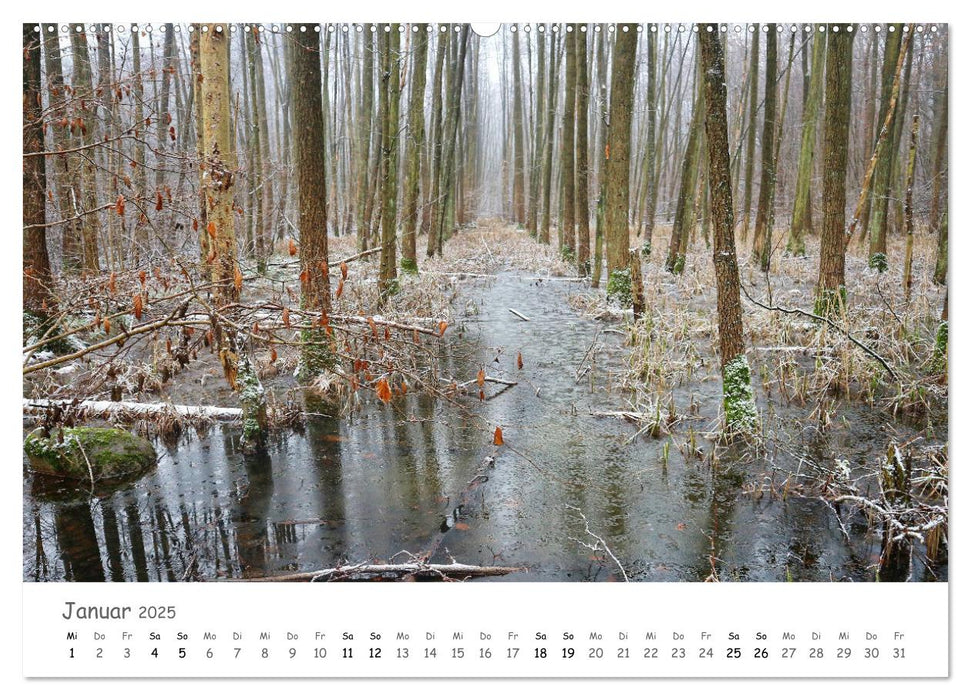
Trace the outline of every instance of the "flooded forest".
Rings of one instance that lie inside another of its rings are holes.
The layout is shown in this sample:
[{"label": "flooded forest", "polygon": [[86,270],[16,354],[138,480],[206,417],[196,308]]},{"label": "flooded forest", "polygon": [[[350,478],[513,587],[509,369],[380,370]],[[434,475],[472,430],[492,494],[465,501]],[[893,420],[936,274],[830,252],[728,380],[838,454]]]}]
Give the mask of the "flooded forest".
[{"label": "flooded forest", "polygon": [[948,32],[946,24],[630,24],[44,24],[23,25],[23,581],[934,581],[948,578]]}]

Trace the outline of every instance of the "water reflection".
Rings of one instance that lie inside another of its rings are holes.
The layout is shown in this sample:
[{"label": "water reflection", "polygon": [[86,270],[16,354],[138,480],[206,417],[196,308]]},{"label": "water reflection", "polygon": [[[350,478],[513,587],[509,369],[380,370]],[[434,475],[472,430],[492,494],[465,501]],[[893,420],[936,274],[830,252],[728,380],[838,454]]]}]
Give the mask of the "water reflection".
[{"label": "water reflection", "polygon": [[[467,400],[468,412],[410,393],[387,406],[369,402],[349,420],[316,417],[300,429],[273,436],[263,456],[243,456],[236,430],[220,427],[161,446],[158,469],[124,488],[93,494],[27,474],[24,481],[24,579],[106,581],[189,580],[253,577],[424,553],[436,560],[529,567],[505,580],[616,580],[621,574],[604,552],[591,549],[601,537],[634,580],[703,580],[713,573],[721,580],[873,580],[880,539],[849,521],[847,540],[834,512],[820,500],[798,497],[753,499],[743,484],[760,479],[767,465],[729,457],[717,466],[679,452],[676,438],[631,438],[634,428],[615,419],[593,418],[628,353],[616,335],[605,336],[596,369],[578,382],[574,372],[601,326],[570,311],[565,300],[571,290],[564,283],[531,285],[512,276],[474,288],[479,314],[451,344],[442,370],[459,380],[472,379],[481,366],[520,385],[486,401]],[[866,418],[813,440],[807,447],[819,464],[838,453],[855,464],[871,456],[885,426]],[[678,389],[676,403],[687,406],[690,391],[702,416],[719,413],[717,381]],[[507,445],[490,464],[492,429],[502,425]],[[521,310],[532,322],[510,321],[509,306]],[[523,353],[525,368],[516,368],[517,353]],[[919,565],[914,576],[927,576]]]}]

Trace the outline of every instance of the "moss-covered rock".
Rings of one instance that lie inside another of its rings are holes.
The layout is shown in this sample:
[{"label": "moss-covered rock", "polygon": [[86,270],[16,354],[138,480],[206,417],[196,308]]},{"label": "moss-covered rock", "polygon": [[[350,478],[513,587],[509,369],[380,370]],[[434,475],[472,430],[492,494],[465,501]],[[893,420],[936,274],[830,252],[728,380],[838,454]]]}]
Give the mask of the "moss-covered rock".
[{"label": "moss-covered rock", "polygon": [[41,429],[33,431],[25,438],[24,449],[32,470],[39,473],[89,482],[92,476],[97,481],[124,479],[140,476],[155,467],[157,459],[155,449],[148,440],[121,429],[96,427],[78,427],[59,430],[55,433],[48,435]]},{"label": "moss-covered rock", "polygon": [[624,269],[620,270],[615,270],[610,273],[607,284],[607,299],[608,303],[616,304],[622,308],[630,308],[633,303],[633,298],[631,288],[631,277],[629,269]]},{"label": "moss-covered rock", "polygon": [[755,406],[751,383],[751,372],[744,354],[738,356],[726,364],[722,369],[723,381],[723,397],[726,420],[726,427],[731,431],[750,432],[754,430],[758,423],[758,415]]}]

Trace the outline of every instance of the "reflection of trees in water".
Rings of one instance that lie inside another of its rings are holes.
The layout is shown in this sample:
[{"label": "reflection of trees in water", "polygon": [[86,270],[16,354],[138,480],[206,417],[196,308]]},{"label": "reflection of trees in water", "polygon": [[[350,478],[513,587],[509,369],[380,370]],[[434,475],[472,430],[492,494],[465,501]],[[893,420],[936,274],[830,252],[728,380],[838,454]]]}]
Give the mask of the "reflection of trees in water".
[{"label": "reflection of trees in water", "polygon": [[64,579],[71,581],[105,581],[105,573],[103,569],[99,544],[90,504],[86,502],[75,504],[63,504],[55,509],[54,525],[59,554],[64,567]]},{"label": "reflection of trees in water", "polygon": [[267,570],[269,512],[274,492],[272,462],[267,454],[244,455],[244,465],[248,482],[235,508],[235,532],[240,566],[244,576],[253,575],[263,575]]}]

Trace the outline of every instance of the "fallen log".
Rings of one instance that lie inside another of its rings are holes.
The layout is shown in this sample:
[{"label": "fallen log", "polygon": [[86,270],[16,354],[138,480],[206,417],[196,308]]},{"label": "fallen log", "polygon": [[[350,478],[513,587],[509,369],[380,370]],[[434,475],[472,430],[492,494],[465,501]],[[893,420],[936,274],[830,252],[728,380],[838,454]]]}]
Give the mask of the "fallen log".
[{"label": "fallen log", "polygon": [[242,409],[238,408],[210,406],[192,406],[162,403],[143,403],[123,401],[109,401],[87,400],[79,401],[23,398],[23,410],[25,414],[38,415],[53,409],[74,409],[94,418],[114,419],[120,417],[133,418],[149,418],[176,415],[182,418],[201,419],[219,421],[238,421],[242,419]]},{"label": "fallen log", "polygon": [[515,309],[509,307],[508,311],[522,320],[528,322],[531,320],[523,314]]},{"label": "fallen log", "polygon": [[351,565],[314,571],[253,578],[230,579],[235,582],[311,582],[330,581],[353,577],[385,577],[389,576],[400,577],[438,578],[442,580],[461,578],[493,576],[502,576],[526,570],[521,567],[479,566],[454,563],[450,564],[436,564],[411,562],[399,564],[367,564]]}]

